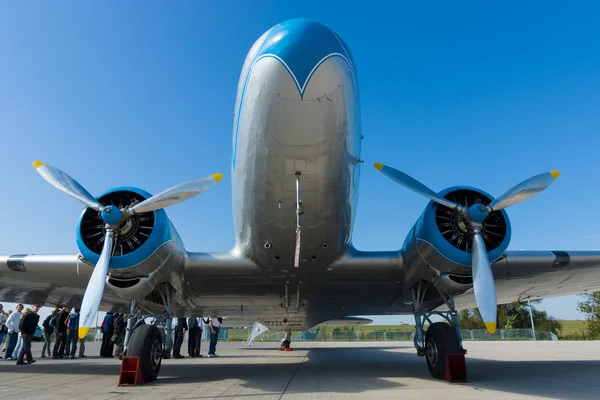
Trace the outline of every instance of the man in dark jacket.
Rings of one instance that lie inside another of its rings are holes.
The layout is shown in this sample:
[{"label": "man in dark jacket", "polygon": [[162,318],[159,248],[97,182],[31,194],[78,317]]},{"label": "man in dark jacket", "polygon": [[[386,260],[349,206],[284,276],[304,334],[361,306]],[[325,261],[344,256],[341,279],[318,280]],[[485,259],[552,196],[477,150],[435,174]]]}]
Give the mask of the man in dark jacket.
[{"label": "man in dark jacket", "polygon": [[80,310],[76,308],[75,313],[68,316],[67,322],[66,345],[66,349],[64,359],[75,359],[75,355],[77,348]]},{"label": "man in dark jacket", "polygon": [[102,329],[103,335],[100,355],[101,357],[112,358],[113,354],[114,344],[112,340],[112,336],[114,332],[114,315],[112,312],[108,312],[105,317],[102,323]]},{"label": "man in dark jacket", "polygon": [[173,358],[185,358],[180,353],[180,351],[183,341],[186,332],[188,328],[186,318],[177,318],[177,325],[175,328],[175,341],[173,351]]},{"label": "man in dark jacket", "polygon": [[23,360],[26,355],[27,359],[27,364],[31,364],[35,362],[32,356],[31,349],[32,340],[37,328],[39,320],[38,312],[40,308],[40,305],[34,305],[31,312],[24,314],[20,322],[19,328],[21,332],[21,336],[23,340],[23,347],[16,363],[18,365],[27,365]]},{"label": "man in dark jacket", "polygon": [[44,358],[46,357],[46,351],[48,355],[47,357],[51,357],[51,338],[54,331],[54,326],[51,325],[51,321],[55,314],[59,312],[59,307],[57,307],[51,314],[47,316],[42,325],[43,327],[44,344],[42,349],[42,353],[41,357]]},{"label": "man in dark jacket", "polygon": [[56,334],[56,340],[53,351],[53,358],[57,359],[57,358],[61,359],[64,357],[64,353],[66,345],[67,321],[69,315],[72,307],[65,306],[58,314],[56,320],[55,332]]},{"label": "man in dark jacket", "polygon": [[200,353],[200,349],[202,330],[199,323],[198,318],[193,317],[188,319],[188,353],[191,358],[202,357]]}]

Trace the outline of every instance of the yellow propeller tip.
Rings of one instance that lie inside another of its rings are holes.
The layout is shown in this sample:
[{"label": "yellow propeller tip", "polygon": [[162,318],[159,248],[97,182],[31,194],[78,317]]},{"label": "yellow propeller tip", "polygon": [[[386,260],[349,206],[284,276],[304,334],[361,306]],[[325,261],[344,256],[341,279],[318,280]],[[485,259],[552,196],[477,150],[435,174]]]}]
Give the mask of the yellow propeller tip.
[{"label": "yellow propeller tip", "polygon": [[36,169],[44,165],[44,162],[38,161],[40,160],[35,160],[33,163],[34,168],[36,168]]},{"label": "yellow propeller tip", "polygon": [[89,327],[84,327],[80,326],[78,329],[78,337],[81,339],[83,339],[87,334],[89,330]]},{"label": "yellow propeller tip", "polygon": [[487,322],[485,323],[487,331],[491,334],[494,334],[496,330],[496,322]]},{"label": "yellow propeller tip", "polygon": [[374,165],[376,169],[381,171],[384,166],[383,164],[378,163],[374,163]]},{"label": "yellow propeller tip", "polygon": [[551,171],[550,172],[554,179],[557,179],[559,177],[560,173],[559,171],[555,170]]},{"label": "yellow propeller tip", "polygon": [[218,182],[223,178],[223,174],[219,173],[218,174],[214,174],[212,175],[214,180],[216,181],[214,182]]}]

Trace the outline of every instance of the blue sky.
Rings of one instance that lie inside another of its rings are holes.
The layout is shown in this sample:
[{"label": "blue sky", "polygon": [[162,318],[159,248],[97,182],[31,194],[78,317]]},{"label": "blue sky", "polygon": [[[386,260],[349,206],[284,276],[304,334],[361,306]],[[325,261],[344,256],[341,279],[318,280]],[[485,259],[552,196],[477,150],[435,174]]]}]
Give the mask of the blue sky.
[{"label": "blue sky", "polygon": [[[600,219],[594,199],[600,198],[600,186],[593,177],[600,169],[598,147],[600,88],[600,41],[595,2],[565,9],[565,2],[484,2],[398,4],[370,1],[361,7],[347,8],[347,2],[308,1],[284,3],[278,1],[228,2],[105,2],[94,5],[68,1],[50,4],[5,3],[0,14],[0,132],[3,151],[0,160],[0,210],[3,226],[0,254],[31,253],[76,253],[75,227],[83,206],[44,182],[30,164],[38,158],[69,172],[95,196],[112,187],[132,184],[154,193],[181,181],[221,171],[227,177],[204,195],[166,210],[190,251],[228,251],[234,244],[231,204],[230,171],[234,99],[242,63],[252,43],[271,26],[288,18],[307,17],[328,25],[346,41],[357,63],[364,134],[359,204],[353,242],[363,250],[397,249],[427,203],[425,199],[389,181],[371,166],[375,160],[399,168],[437,190],[459,184],[476,186],[497,196],[526,177],[556,168],[563,174],[544,194],[507,210],[514,230],[510,249],[555,249],[588,250],[600,248]],[[583,317],[575,311],[576,296],[545,301],[542,307],[559,318]]]}]

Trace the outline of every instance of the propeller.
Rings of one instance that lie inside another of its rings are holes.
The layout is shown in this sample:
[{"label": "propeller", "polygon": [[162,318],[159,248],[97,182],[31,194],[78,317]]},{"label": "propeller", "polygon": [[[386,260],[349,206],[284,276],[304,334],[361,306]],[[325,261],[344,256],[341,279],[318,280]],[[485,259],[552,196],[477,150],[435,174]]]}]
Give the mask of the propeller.
[{"label": "propeller", "polygon": [[491,212],[500,210],[519,203],[536,195],[551,185],[559,176],[559,171],[552,171],[534,176],[518,184],[487,205],[477,204],[466,207],[446,199],[442,197],[426,186],[406,174],[391,167],[375,162],[374,166],[385,175],[397,183],[440,204],[455,210],[459,211],[472,232],[472,263],[473,285],[475,297],[480,313],[488,331],[493,334],[496,329],[497,307],[496,291],[493,276],[484,241],[481,232],[484,221]]},{"label": "propeller", "polygon": [[182,202],[202,193],[221,180],[223,175],[219,173],[200,178],[193,179],[165,190],[129,208],[120,209],[113,205],[102,205],[82,186],[74,179],[64,172],[57,168],[39,161],[34,161],[33,165],[38,173],[48,182],[61,191],[78,200],[86,206],[99,212],[105,224],[106,234],[101,254],[86,288],[81,308],[81,320],[78,332],[79,339],[85,337],[91,327],[98,310],[104,289],[106,278],[111,260],[113,249],[113,244],[121,223],[133,215],[158,210]]}]

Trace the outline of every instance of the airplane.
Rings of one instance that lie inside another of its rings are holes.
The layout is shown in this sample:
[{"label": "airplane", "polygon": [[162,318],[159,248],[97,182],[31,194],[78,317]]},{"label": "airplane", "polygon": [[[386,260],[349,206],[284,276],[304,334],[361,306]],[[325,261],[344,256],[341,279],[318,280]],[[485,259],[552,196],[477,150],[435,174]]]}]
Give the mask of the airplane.
[{"label": "airplane", "polygon": [[[85,205],[75,230],[79,254],[53,255],[14,254],[0,257],[0,298],[10,302],[81,305],[80,338],[86,334],[99,310],[130,314],[126,339],[127,355],[139,356],[145,382],[156,380],[169,345],[151,323],[132,330],[136,316],[164,315],[170,330],[172,317],[227,316],[287,332],[280,347],[290,348],[292,330],[308,329],[324,322],[359,315],[414,315],[416,324],[415,347],[418,356],[424,357],[431,377],[443,379],[448,355],[465,354],[456,310],[477,307],[490,333],[496,330],[498,304],[600,290],[600,251],[508,251],[512,229],[506,208],[541,193],[557,179],[558,171],[545,172],[523,181],[496,198],[478,188],[457,185],[437,192],[397,169],[378,162],[373,166],[389,179],[430,200],[398,250],[359,251],[352,243],[360,180],[362,135],[357,69],[348,45],[328,26],[306,19],[291,19],[269,28],[251,47],[242,66],[234,108],[231,168],[235,245],[228,253],[188,252],[164,209],[200,194],[223,178],[219,173],[185,182],[155,195],[135,187],[117,187],[95,197],[67,173],[40,161],[33,162],[36,171],[48,182]],[[433,314],[444,318],[445,322],[430,323]]]}]

